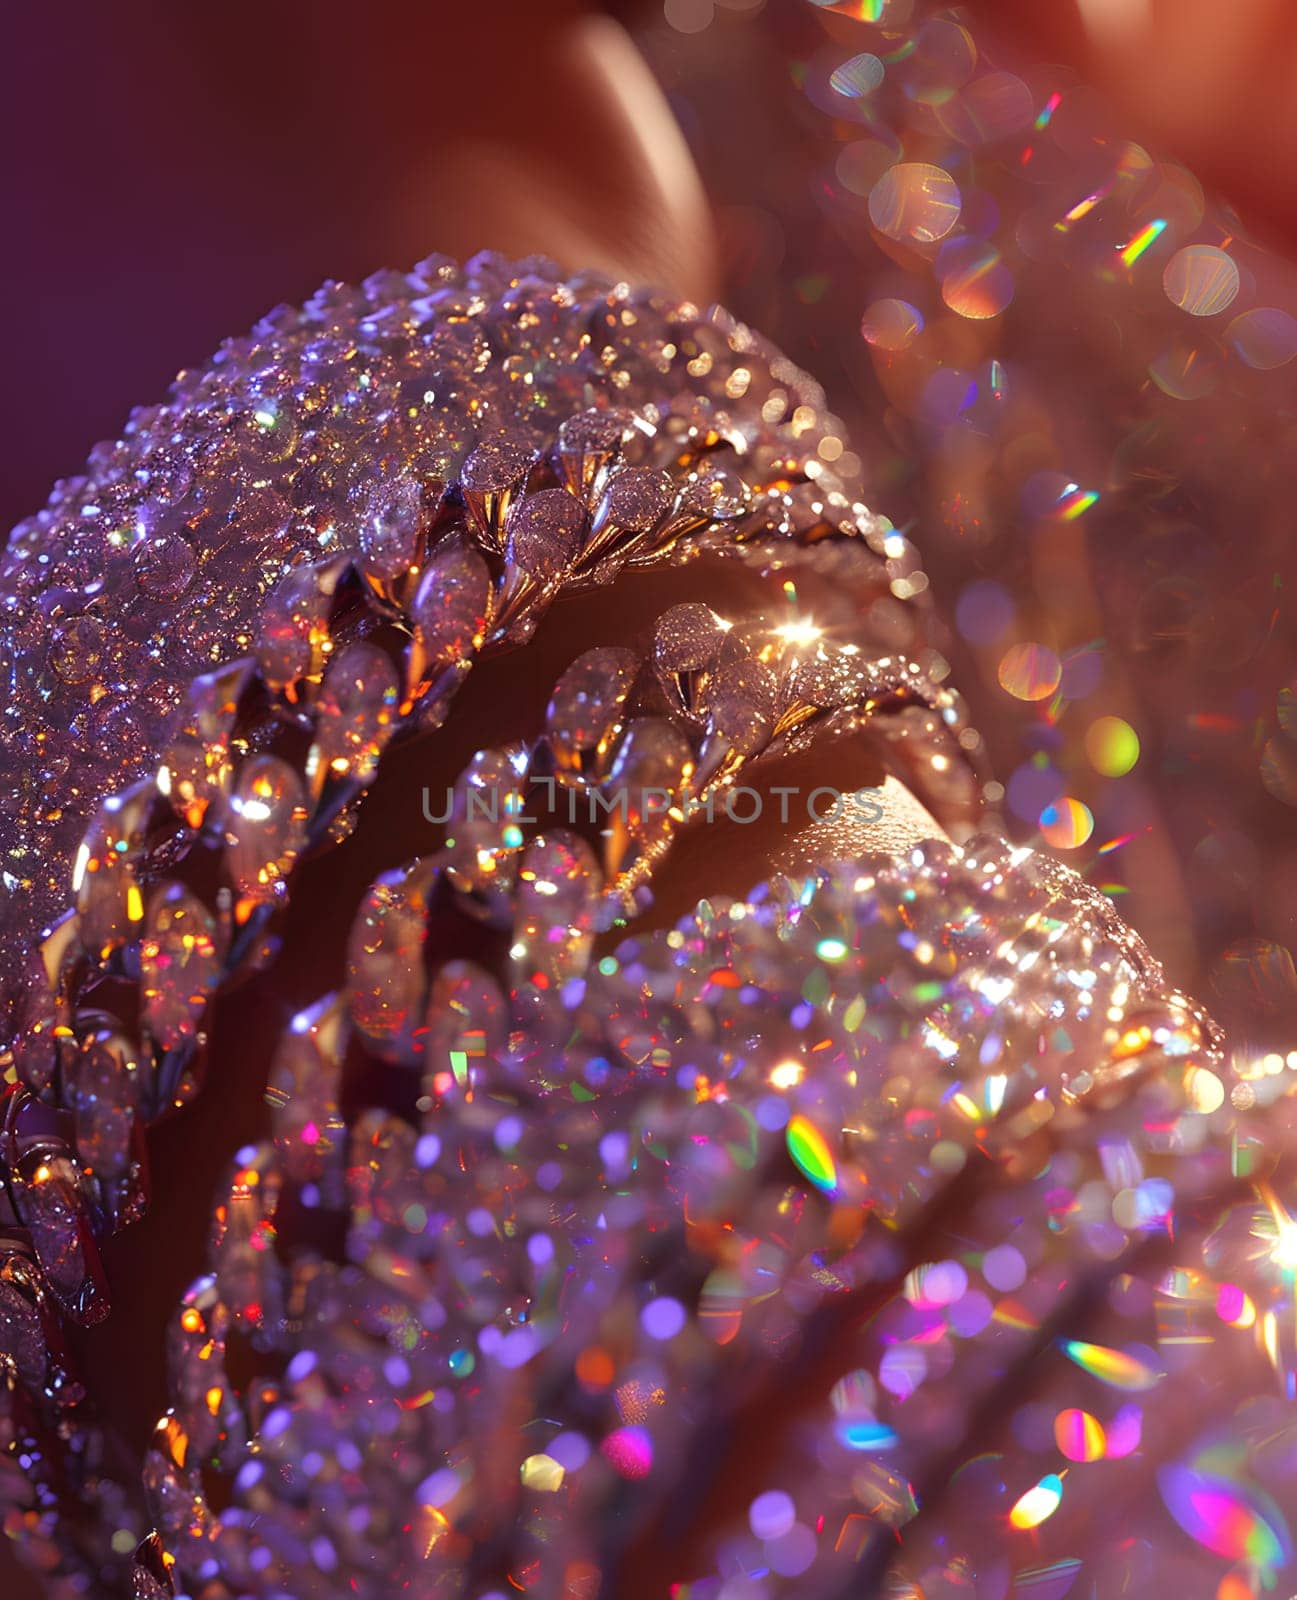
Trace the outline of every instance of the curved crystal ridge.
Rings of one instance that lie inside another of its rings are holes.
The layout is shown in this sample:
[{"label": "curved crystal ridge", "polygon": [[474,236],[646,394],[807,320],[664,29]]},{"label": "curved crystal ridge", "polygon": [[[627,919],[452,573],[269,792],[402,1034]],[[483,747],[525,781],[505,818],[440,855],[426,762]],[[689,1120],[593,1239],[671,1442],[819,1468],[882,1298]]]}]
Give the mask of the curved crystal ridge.
[{"label": "curved crystal ridge", "polygon": [[[301,563],[348,557],[383,594],[420,569],[437,518],[462,519],[491,560],[505,560],[509,517],[537,463],[546,462],[593,517],[580,558],[594,565],[615,534],[618,561],[665,548],[709,506],[713,521],[747,512],[753,528],[779,534],[824,518],[867,533],[881,523],[817,453],[819,440],[841,434],[814,383],[727,316],[585,276],[562,282],[552,263],[479,257],[463,268],[434,257],[407,273],[380,272],[357,289],[329,283],[302,309],[279,308],[208,364],[182,373],[164,404],[135,411],[121,440],[97,447],[83,476],[62,480],[44,509],[15,528],[0,561],[0,645],[9,691],[0,714],[0,768],[6,824],[0,868],[0,947],[8,957],[62,909],[67,874],[90,803],[145,776],[169,747],[177,807],[202,806],[226,781],[223,770],[197,767],[179,700],[192,675],[253,652],[270,686],[309,698],[323,672],[330,580]],[[518,525],[511,560],[535,582],[572,557],[568,521],[555,544]],[[426,605],[421,623],[431,657],[455,659],[479,628],[477,613],[431,627]],[[706,456],[674,484],[667,463]]]},{"label": "curved crystal ridge", "polygon": [[[1202,1577],[1211,1504],[1250,1506],[1262,1566],[1282,1570],[1293,1501],[1272,1362],[1292,1349],[1291,1176],[1239,1188],[1239,1157],[1263,1124],[1227,1093],[1232,1073],[1211,1020],[1176,992],[1103,896],[1057,865],[989,838],[866,860],[699,908],[670,931],[639,936],[595,960],[585,934],[598,872],[586,846],[555,833],[522,853],[507,995],[483,969],[452,959],[431,980],[425,1101],[399,1115],[380,1107],[355,1113],[334,1199],[349,1215],[346,1243],[336,1256],[248,1252],[281,1181],[312,1205],[318,1174],[303,1166],[298,1122],[234,1175],[230,1206],[249,1209],[178,1316],[207,1354],[202,1379],[179,1386],[166,1438],[197,1428],[223,1479],[221,1512],[172,1446],[158,1450],[149,1497],[179,1577],[193,1585],[216,1543],[224,1582],[255,1597],[451,1586],[479,1559],[622,1592],[638,1552],[607,1533],[629,1489],[648,1529],[681,1515],[697,1535],[654,1552],[664,1580],[765,1597],[942,1590],[943,1550],[956,1533],[987,1571],[1058,1571],[1108,1573],[1134,1513],[1122,1503],[1111,1540],[1093,1520],[1119,1478],[1136,1506],[1157,1493],[1172,1516],[1151,1526],[1164,1561]],[[271,1380],[227,1373],[218,1336],[251,1295]],[[347,1040],[310,1022],[309,1086],[338,1081]],[[1272,1161],[1297,1141],[1291,1084],[1265,1109]],[[725,1483],[744,1485],[742,1513],[689,1474],[703,1441]],[[309,1339],[288,1299],[306,1273]],[[1203,1415],[1186,1418],[1186,1385],[1202,1385]],[[230,1409],[213,1438],[209,1389]],[[1151,1488],[1144,1447],[1169,1464]],[[427,952],[402,946],[421,975]]]}]

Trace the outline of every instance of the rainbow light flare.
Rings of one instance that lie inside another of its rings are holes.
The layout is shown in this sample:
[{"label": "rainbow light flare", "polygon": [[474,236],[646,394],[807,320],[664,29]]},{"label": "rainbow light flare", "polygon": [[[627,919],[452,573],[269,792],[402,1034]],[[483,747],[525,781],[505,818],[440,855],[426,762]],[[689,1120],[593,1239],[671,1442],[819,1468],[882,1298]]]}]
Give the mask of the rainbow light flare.
[{"label": "rainbow light flare", "polygon": [[805,1115],[795,1114],[789,1121],[786,1132],[787,1147],[795,1164],[812,1184],[826,1193],[832,1193],[837,1187],[836,1167],[830,1147],[819,1129]]}]

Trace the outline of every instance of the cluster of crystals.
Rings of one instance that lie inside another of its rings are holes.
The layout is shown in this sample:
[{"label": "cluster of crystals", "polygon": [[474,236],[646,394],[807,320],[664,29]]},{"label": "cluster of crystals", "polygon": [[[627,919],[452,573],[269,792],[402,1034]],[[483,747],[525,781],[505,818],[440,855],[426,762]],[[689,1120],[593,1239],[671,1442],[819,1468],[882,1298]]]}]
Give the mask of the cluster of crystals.
[{"label": "cluster of crystals", "polygon": [[[538,500],[491,558],[510,567],[497,625],[517,628],[535,590],[577,565],[585,581],[606,581],[621,560],[637,561],[713,519],[740,540],[808,539],[829,528],[865,532],[878,553],[872,624],[894,650],[918,650],[914,603],[927,587],[908,542],[867,511],[821,445],[840,434],[817,387],[761,339],[725,316],[584,276],[564,281],[550,262],[509,263],[487,254],[465,266],[432,257],[407,274],[380,272],[359,288],[327,283],[303,309],[280,308],[202,367],[181,375],[165,405],[136,410],[122,439],[95,447],[84,475],[58,483],[47,508],[14,529],[0,561],[0,945],[6,961],[0,1039],[5,1041],[23,948],[63,907],[67,872],[87,815],[101,796],[147,775],[175,724],[188,680],[243,655],[258,638],[260,613],[288,570],[324,558],[353,563],[378,595],[411,601],[429,531],[453,509],[495,539],[536,458],[559,456],[551,482],[583,501]],[[263,637],[260,654],[269,676],[288,680],[324,641],[311,638],[319,601],[307,574],[279,593],[283,656]],[[479,572],[446,556],[445,583],[462,585],[446,635],[465,622]],[[342,725],[349,693],[339,674],[332,687]],[[608,463],[622,457],[636,469],[613,483]],[[439,599],[425,581],[424,610]]]},{"label": "cluster of crystals", "polygon": [[[1126,914],[1187,985],[1209,997],[1230,1034],[1263,1055],[1297,1045],[1297,950],[1291,917],[1297,862],[1291,807],[1297,806],[1297,547],[1291,535],[1297,470],[1297,272],[1167,151],[1149,145],[1071,69],[1022,54],[1028,30],[995,27],[972,8],[926,0],[801,4],[726,11],[687,41],[645,18],[639,36],[691,133],[709,193],[725,198],[731,297],[797,358],[813,360],[847,426],[843,458],[859,453],[898,523],[923,527],[925,567],[958,626],[957,675],[988,737],[1007,812],[1023,841],[1040,841],[1125,898]],[[1235,14],[1220,11],[1222,50],[1237,43]],[[836,378],[817,352],[844,352]],[[747,86],[755,78],[767,87],[756,106]]]},{"label": "cluster of crystals", "polygon": [[[70,1411],[81,1393],[56,1338],[46,1360],[15,1360],[58,1314],[87,1325],[110,1311],[99,1245],[147,1205],[143,1128],[197,1092],[209,1002],[229,975],[274,960],[275,928],[299,860],[346,837],[390,743],[438,728],[477,658],[525,642],[558,596],[610,581],[623,568],[711,555],[779,575],[784,602],[777,615],[732,621],[699,604],[678,605],[661,616],[644,659],[621,645],[586,652],[557,684],[542,737],[479,756],[460,783],[452,837],[437,870],[457,900],[487,916],[526,898],[526,814],[546,784],[552,811],[587,797],[591,835],[603,820],[604,921],[630,909],[677,825],[766,751],[869,721],[892,763],[953,827],[969,827],[981,801],[971,757],[979,746],[954,693],[882,644],[917,643],[914,556],[900,536],[809,470],[767,391],[765,416],[748,430],[692,390],[640,406],[593,403],[588,381],[561,412],[568,377],[540,413],[497,425],[438,476],[388,463],[386,480],[369,479],[344,538],[330,522],[326,553],[292,563],[269,588],[241,643],[253,652],[191,679],[148,774],[101,802],[70,866],[75,905],[14,970],[3,1121],[7,1183],[0,1205],[12,1367],[26,1387],[11,1446],[31,1470],[9,1498],[51,1571],[67,1555],[67,1498],[102,1502],[117,1554],[130,1525],[97,1473],[97,1444],[61,1461],[56,1436],[92,1437]],[[515,273],[508,313],[530,327],[536,298],[547,293],[566,319],[570,291]],[[399,880],[383,889],[397,924],[430,885]],[[445,291],[418,315],[447,318],[460,303],[453,270],[436,264]],[[822,628],[798,595],[811,582],[825,593]],[[371,311],[393,293],[386,278],[363,296]],[[389,343],[412,338],[388,310]],[[752,338],[726,324],[733,354]],[[535,958],[554,967],[564,952],[556,945]],[[376,442],[349,437],[366,463]],[[369,965],[389,959],[378,940]]]},{"label": "cluster of crystals", "polygon": [[145,1475],[160,1539],[136,1572],[138,1596],[571,1595],[757,1597],[1115,1592],[1172,1571],[1192,1595],[1259,1593],[1291,1559],[1296,1227],[1281,1198],[1295,1183],[1278,1159],[1297,1131],[1291,1083],[1248,1095],[1205,1016],[1175,992],[1107,903],[1058,865],[988,838],[869,860],[699,908],[673,930],[642,936],[601,957],[593,944],[601,873],[586,845],[560,831],[533,840],[520,859],[514,896],[493,913],[508,942],[507,974],[433,956],[442,863],[421,862],[376,884],[353,930],[348,986],[298,1017],[273,1070],[274,1144],[242,1152],[214,1240],[210,1274],[193,1285],[169,1333],[173,1407],[159,1424]]}]

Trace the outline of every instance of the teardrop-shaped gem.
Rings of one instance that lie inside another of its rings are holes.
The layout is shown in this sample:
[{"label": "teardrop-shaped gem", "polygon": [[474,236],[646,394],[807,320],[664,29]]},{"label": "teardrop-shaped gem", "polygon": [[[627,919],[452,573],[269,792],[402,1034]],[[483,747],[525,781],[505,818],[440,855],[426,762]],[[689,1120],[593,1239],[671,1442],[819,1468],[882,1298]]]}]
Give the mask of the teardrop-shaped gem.
[{"label": "teardrop-shaped gem", "polygon": [[585,970],[595,930],[595,916],[603,879],[591,848],[580,837],[560,830],[534,839],[527,848],[519,865],[516,910],[510,953],[511,986],[514,997],[514,1026],[523,1027],[563,1013],[567,1000],[566,985]]},{"label": "teardrop-shaped gem", "polygon": [[559,468],[570,491],[593,509],[602,491],[610,469],[618,462],[625,444],[635,433],[634,413],[618,408],[604,410],[589,409],[566,419],[559,428],[556,451]]},{"label": "teardrop-shaped gem", "polygon": [[4,1119],[4,1151],[9,1169],[9,1184],[22,1225],[27,1228],[39,1263],[53,1295],[76,1322],[87,1325],[100,1321],[109,1311],[108,1291],[90,1221],[90,1197],[82,1170],[66,1135],[67,1117],[38,1101],[19,1087],[8,1094]]},{"label": "teardrop-shaped gem", "polygon": [[240,766],[227,811],[224,832],[228,872],[245,907],[283,898],[286,879],[306,842],[307,805],[304,786],[298,773],[279,757],[263,753],[251,757]]},{"label": "teardrop-shaped gem", "polygon": [[451,809],[443,856],[449,880],[462,895],[478,900],[485,910],[507,909],[518,853],[525,842],[520,820],[526,816],[525,790],[531,755],[527,745],[515,743],[503,748],[478,751],[460,776],[451,792]]},{"label": "teardrop-shaped gem", "polygon": [[257,663],[268,686],[276,691],[291,692],[302,679],[317,679],[324,663],[329,636],[328,620],[334,586],[332,569],[305,565],[291,569],[276,586],[264,604],[256,650]]},{"label": "teardrop-shaped gem", "polygon": [[560,769],[582,772],[590,763],[590,758],[605,748],[620,724],[623,708],[639,670],[640,660],[632,650],[611,645],[583,652],[566,670],[556,685],[547,710],[547,729],[550,745]]},{"label": "teardrop-shaped gem", "polygon": [[537,608],[548,599],[575,562],[584,538],[587,516],[584,505],[564,489],[548,489],[519,500],[509,518],[506,532],[504,577],[495,621],[516,642],[524,641],[533,632],[538,619]]},{"label": "teardrop-shaped gem", "polygon": [[601,790],[608,812],[604,865],[609,878],[616,878],[633,866],[644,845],[670,827],[669,812],[679,801],[694,769],[694,752],[682,730],[665,718],[642,718],[629,722]]},{"label": "teardrop-shaped gem", "polygon": [[492,611],[492,586],[486,563],[478,552],[462,536],[454,536],[441,543],[432,555],[416,589],[409,612],[415,628],[419,662],[412,675],[418,679],[436,676],[438,671],[453,664],[468,661],[481,647]]},{"label": "teardrop-shaped gem", "polygon": [[331,665],[319,694],[315,740],[307,759],[307,778],[317,798],[327,782],[367,785],[374,776],[382,750],[392,732],[398,697],[397,673],[389,656],[375,645],[362,641],[349,645]]},{"label": "teardrop-shaped gem", "polygon": [[143,902],[135,870],[144,852],[145,828],[160,790],[152,780],[143,780],[121,793],[105,799],[78,850],[73,869],[73,884],[80,936],[86,949],[100,959],[137,937],[143,918]]},{"label": "teardrop-shaped gem", "polygon": [[658,681],[671,704],[688,716],[697,715],[710,676],[721,661],[729,633],[729,624],[707,605],[695,601],[671,607],[659,620],[654,635],[653,662]]},{"label": "teardrop-shaped gem", "polygon": [[[14,1012],[15,1034],[10,1048],[18,1079],[36,1095],[43,1097],[69,1059],[73,1048],[72,1032],[69,1025],[70,1009],[62,993],[56,968],[53,982],[39,951],[26,951],[19,956],[14,975],[17,999]],[[70,915],[62,926],[72,926],[75,937],[76,917]]]},{"label": "teardrop-shaped gem", "polygon": [[773,670],[762,661],[742,657],[724,662],[708,682],[698,707],[706,722],[690,787],[697,797],[716,782],[732,778],[751,759],[769,745],[774,733],[778,707],[778,682]]},{"label": "teardrop-shaped gem", "polygon": [[460,475],[460,486],[472,527],[486,547],[495,552],[502,552],[504,524],[514,500],[523,489],[536,458],[532,447],[518,438],[502,437],[482,441],[465,459]]},{"label": "teardrop-shaped gem", "polygon": [[590,532],[582,558],[582,568],[597,566],[614,557],[616,565],[654,548],[654,534],[670,510],[675,497],[674,486],[669,475],[661,469],[648,467],[628,467],[611,476],[593,514]]},{"label": "teardrop-shaped gem", "polygon": [[588,516],[581,502],[564,489],[548,489],[528,496],[518,503],[507,524],[505,557],[507,565],[523,573],[535,583],[545,585],[557,582],[570,567],[580,549]]},{"label": "teardrop-shaped gem", "polygon": [[0,1245],[0,1346],[21,1380],[31,1390],[38,1390],[45,1378],[49,1359],[39,1306],[34,1266],[19,1254],[8,1255]]},{"label": "teardrop-shaped gem", "polygon": [[272,1111],[272,1128],[285,1174],[297,1183],[327,1183],[328,1191],[321,1202],[329,1206],[342,1201],[341,1176],[337,1161],[344,1144],[344,1124],[339,1105],[341,1070],[347,1010],[343,997],[331,995],[296,1016],[282,1038],[269,1075],[266,1097]]},{"label": "teardrop-shaped gem", "polygon": [[231,747],[240,701],[255,676],[256,664],[251,658],[244,658],[192,681],[182,727],[165,754],[157,776],[158,788],[194,829],[200,827],[210,801],[227,793],[233,765]]},{"label": "teardrop-shaped gem", "polygon": [[215,918],[190,890],[174,882],[155,891],[148,906],[141,948],[142,1023],[149,1036],[166,1052],[194,1038],[203,1012],[221,976],[223,945]]},{"label": "teardrop-shaped gem", "polygon": [[136,1550],[132,1578],[132,1600],[174,1600],[175,1593],[161,1537],[153,1532]]},{"label": "teardrop-shaped gem", "polygon": [[429,520],[422,485],[417,479],[399,476],[379,483],[370,494],[361,517],[358,540],[362,566],[367,574],[387,585],[419,563]]},{"label": "teardrop-shaped gem", "polygon": [[83,1039],[71,1073],[70,1100],[74,1111],[77,1147],[82,1160],[103,1182],[112,1183],[126,1175],[131,1165],[133,1128],[143,1080],[140,1053],[121,1035],[101,1031]]},{"label": "teardrop-shaped gem", "polygon": [[281,1174],[265,1146],[258,1148],[250,1160],[241,1160],[234,1172],[213,1249],[215,1273],[221,1296],[232,1312],[235,1325],[256,1334],[266,1326],[277,1327],[282,1313],[282,1272],[275,1248],[275,1216],[281,1192]]},{"label": "teardrop-shaped gem", "polygon": [[443,964],[433,975],[427,1007],[424,1061],[426,1091],[439,1099],[481,1085],[482,1076],[504,1052],[509,1026],[508,1006],[499,985],[491,975],[470,961],[456,960]]},{"label": "teardrop-shaped gem", "polygon": [[424,954],[427,937],[429,898],[437,873],[430,858],[384,874],[370,887],[353,921],[347,948],[347,997],[352,1022],[383,1059],[415,1061],[420,1051],[414,1039],[424,1014],[428,984]]}]

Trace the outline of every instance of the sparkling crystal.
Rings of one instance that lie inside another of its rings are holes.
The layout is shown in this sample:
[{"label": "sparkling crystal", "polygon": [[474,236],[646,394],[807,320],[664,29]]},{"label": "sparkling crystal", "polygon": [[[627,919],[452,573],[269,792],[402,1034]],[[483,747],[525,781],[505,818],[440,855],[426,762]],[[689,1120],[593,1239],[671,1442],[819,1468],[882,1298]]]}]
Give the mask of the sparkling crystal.
[{"label": "sparkling crystal", "polygon": [[621,713],[639,669],[639,660],[633,651],[616,645],[589,650],[574,660],[558,681],[547,709],[547,728],[550,745],[563,767],[578,769],[587,755],[607,745],[620,723]]},{"label": "sparkling crystal", "polygon": [[559,429],[556,449],[559,465],[569,489],[593,510],[603,489],[609,470],[618,462],[624,445],[634,435],[635,421],[634,414],[621,408],[595,409],[580,412],[564,420]]},{"label": "sparkling crystal", "polygon": [[306,766],[308,779],[317,795],[327,782],[340,780],[359,785],[369,784],[375,774],[381,753],[392,731],[398,695],[397,674],[389,656],[377,647],[363,641],[348,646],[330,665],[318,699],[316,735]]},{"label": "sparkling crystal", "polygon": [[280,581],[267,600],[263,612],[256,653],[257,662],[269,687],[292,692],[303,679],[319,679],[329,639],[328,619],[338,575],[334,565],[293,567]]},{"label": "sparkling crystal", "polygon": [[589,537],[582,561],[588,566],[615,550],[619,559],[626,559],[653,547],[652,536],[670,509],[675,497],[671,479],[663,470],[649,467],[627,467],[610,477],[593,514]]},{"label": "sparkling crystal", "polygon": [[708,606],[694,601],[671,607],[659,620],[654,633],[653,663],[659,682],[670,701],[688,715],[697,713],[710,676],[725,652],[728,630],[723,619]]},{"label": "sparkling crystal", "polygon": [[361,520],[359,542],[365,570],[374,577],[389,582],[418,564],[429,519],[425,507],[422,483],[410,478],[398,478],[388,483],[380,484],[372,493]]},{"label": "sparkling crystal", "polygon": [[138,936],[145,912],[136,870],[144,853],[145,829],[160,791],[153,780],[145,780],[103,802],[79,849],[72,874],[80,936],[87,949],[101,957]]},{"label": "sparkling crystal", "polygon": [[131,1145],[135,1111],[141,1095],[142,1069],[138,1052],[122,1035],[100,1032],[83,1039],[72,1070],[71,1100],[75,1114],[77,1148],[85,1162],[103,1180],[112,1182],[126,1175],[131,1161]]},{"label": "sparkling crystal", "polygon": [[418,1058],[415,1034],[423,1019],[428,983],[424,958],[430,894],[438,874],[430,859],[384,874],[371,886],[352,923],[347,952],[347,989],[351,1020],[373,1049],[386,1059],[407,1061]]},{"label": "sparkling crystal", "polygon": [[269,1078],[266,1096],[271,1107],[274,1135],[286,1175],[299,1183],[337,1183],[334,1157],[342,1152],[344,1123],[339,1108],[341,1054],[346,1014],[346,1002],[339,997],[330,997],[298,1015],[280,1041]]},{"label": "sparkling crystal", "polygon": [[694,765],[694,753],[686,737],[674,724],[662,718],[640,718],[628,722],[614,756],[603,788],[609,804],[609,826],[606,834],[604,868],[611,879],[630,868],[645,844],[666,830],[669,810],[679,802]]},{"label": "sparkling crystal", "polygon": [[167,748],[157,776],[158,787],[193,829],[200,826],[211,802],[226,793],[232,774],[231,742],[236,723],[239,701],[253,677],[254,663],[245,658],[193,681],[179,734]]},{"label": "sparkling crystal", "polygon": [[535,459],[535,451],[520,439],[506,437],[482,441],[465,459],[460,476],[460,485],[473,527],[488,549],[501,549],[504,525],[513,502],[525,485]]},{"label": "sparkling crystal", "polygon": [[224,829],[227,869],[243,902],[257,903],[282,897],[287,876],[306,842],[307,804],[301,777],[285,761],[268,753],[249,757],[238,770],[230,798]]},{"label": "sparkling crystal", "polygon": [[428,1089],[439,1096],[450,1093],[453,1087],[470,1088],[504,1052],[509,1024],[508,1006],[499,985],[491,975],[470,961],[452,960],[437,967],[429,992],[425,1026],[425,1072]]},{"label": "sparkling crystal", "polygon": [[141,946],[142,1021],[146,1030],[162,1049],[169,1050],[193,1038],[221,972],[222,944],[215,918],[189,889],[174,883],[157,888],[150,897]]},{"label": "sparkling crystal", "polygon": [[100,1321],[109,1311],[108,1293],[91,1224],[87,1187],[79,1161],[60,1130],[58,1115],[21,1089],[11,1092],[5,1109],[4,1138],[12,1194],[21,1220],[29,1231],[38,1262],[55,1297],[75,1320],[86,1325]]},{"label": "sparkling crystal", "polygon": [[563,1015],[564,986],[585,968],[594,934],[596,909],[603,881],[593,853],[583,839],[559,829],[534,840],[524,852],[518,870],[518,893],[510,956],[517,1026]]},{"label": "sparkling crystal", "polygon": [[440,668],[469,659],[482,644],[493,609],[491,581],[483,558],[463,538],[452,538],[438,546],[420,580],[411,604],[411,618],[415,626],[421,664],[418,676],[432,676]]}]

